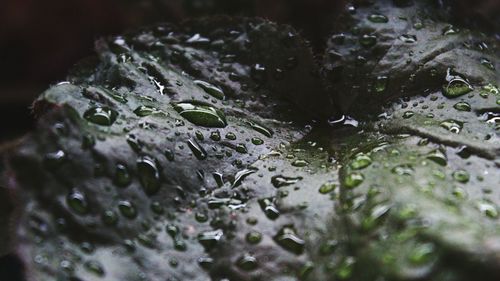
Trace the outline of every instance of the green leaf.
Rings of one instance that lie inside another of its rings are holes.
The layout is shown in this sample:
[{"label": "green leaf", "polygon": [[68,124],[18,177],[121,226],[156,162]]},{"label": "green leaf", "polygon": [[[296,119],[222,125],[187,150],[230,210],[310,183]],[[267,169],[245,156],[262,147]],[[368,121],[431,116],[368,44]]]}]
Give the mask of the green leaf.
[{"label": "green leaf", "polygon": [[[22,261],[28,280],[368,280],[498,280],[500,254],[498,200],[500,143],[498,135],[500,112],[498,86],[498,45],[488,35],[449,25],[447,15],[424,1],[381,1],[363,5],[337,19],[334,35],[328,41],[320,70],[307,42],[291,28],[259,19],[217,17],[190,21],[178,26],[161,24],[96,42],[97,57],[78,64],[66,81],[51,87],[38,98],[33,107],[39,117],[38,128],[7,156],[5,184],[22,196],[26,205],[17,225],[15,255]],[[326,119],[342,113],[357,117],[332,126],[327,125]]]}]

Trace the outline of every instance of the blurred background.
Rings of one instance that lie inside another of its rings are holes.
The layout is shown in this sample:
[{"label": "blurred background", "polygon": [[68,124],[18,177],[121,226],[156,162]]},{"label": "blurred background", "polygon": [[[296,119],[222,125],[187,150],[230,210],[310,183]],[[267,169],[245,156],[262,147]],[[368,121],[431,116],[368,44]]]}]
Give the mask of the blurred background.
[{"label": "blurred background", "polygon": [[[300,31],[319,49],[323,38],[328,35],[328,31],[334,22],[333,16],[344,10],[347,5],[359,5],[371,0],[358,0],[351,4],[342,0],[105,0],[0,0],[0,143],[22,135],[33,128],[33,119],[30,113],[29,107],[33,99],[50,85],[63,80],[69,68],[80,59],[93,54],[93,41],[101,36],[117,34],[131,28],[158,22],[178,22],[189,17],[196,17],[214,14],[222,14],[264,17],[278,22],[291,24]],[[471,20],[494,32],[499,32],[498,28],[500,0],[428,0],[444,7],[452,7],[460,19]]]}]

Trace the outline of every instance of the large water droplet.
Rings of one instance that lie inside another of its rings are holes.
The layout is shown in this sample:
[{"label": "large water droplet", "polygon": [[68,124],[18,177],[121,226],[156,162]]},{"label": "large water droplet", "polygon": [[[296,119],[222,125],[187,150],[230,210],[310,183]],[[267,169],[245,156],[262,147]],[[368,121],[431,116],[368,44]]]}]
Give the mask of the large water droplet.
[{"label": "large water droplet", "polygon": [[473,90],[473,87],[468,83],[466,79],[455,73],[452,73],[452,70],[449,68],[447,71],[446,80],[447,84],[443,85],[443,93],[446,97],[450,98],[454,98],[468,93]]},{"label": "large water droplet", "polygon": [[115,110],[109,107],[104,106],[102,107],[93,107],[84,112],[84,118],[90,122],[100,125],[105,126],[109,126],[113,124],[116,120],[118,116],[118,112]]},{"label": "large water droplet", "polygon": [[223,128],[227,126],[226,118],[223,112],[205,103],[194,101],[188,102],[181,102],[174,105],[174,109],[183,117],[192,123],[196,125],[207,127],[216,127]]}]

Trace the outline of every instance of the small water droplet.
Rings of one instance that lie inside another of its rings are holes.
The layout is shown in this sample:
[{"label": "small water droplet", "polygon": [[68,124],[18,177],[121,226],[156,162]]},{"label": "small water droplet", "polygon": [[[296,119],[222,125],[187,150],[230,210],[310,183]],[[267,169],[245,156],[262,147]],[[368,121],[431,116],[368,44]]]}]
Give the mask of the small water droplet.
[{"label": "small water droplet", "polygon": [[463,122],[451,119],[447,119],[449,120],[442,121],[440,124],[441,127],[446,129],[451,132],[456,134],[460,133],[463,127]]},{"label": "small water droplet", "polygon": [[367,155],[363,153],[360,153],[356,155],[350,165],[351,167],[352,168],[356,170],[362,169],[367,167],[372,163],[372,159]]},{"label": "small water droplet", "polygon": [[307,161],[300,159],[296,159],[298,160],[294,160],[291,164],[292,166],[297,167],[304,167],[308,165],[309,163]]},{"label": "small water droplet", "polygon": [[373,88],[374,88],[375,92],[380,93],[384,92],[386,90],[388,81],[388,77],[386,76],[377,76],[377,77],[375,80]]},{"label": "small water droplet", "polygon": [[72,192],[67,195],[66,201],[69,207],[76,213],[80,215],[84,215],[88,213],[89,211],[89,207],[85,194],[77,190],[73,190]]},{"label": "small water droplet", "polygon": [[466,183],[468,182],[470,177],[468,172],[464,170],[455,170],[452,175],[455,180],[461,183]]},{"label": "small water droplet", "polygon": [[274,203],[274,198],[263,198],[265,199],[261,199],[258,201],[261,208],[269,219],[273,220],[279,217],[280,213],[275,204]]},{"label": "small water droplet", "polygon": [[203,147],[194,139],[190,139],[189,141],[188,139],[188,145],[192,152],[195,157],[199,160],[203,160],[207,158],[207,153]]},{"label": "small water droplet", "polygon": [[486,201],[481,201],[477,203],[477,208],[485,215],[491,218],[497,218],[498,216],[498,210],[496,206],[490,202]]},{"label": "small water droplet", "polygon": [[446,166],[447,164],[447,158],[445,154],[440,150],[434,150],[427,154],[426,158],[431,160],[436,163],[442,166]]},{"label": "small water droplet", "polygon": [[209,250],[216,246],[216,245],[223,236],[223,231],[219,229],[219,230],[203,232],[198,235],[198,240],[201,245],[207,250]]},{"label": "small water droplet", "polygon": [[362,174],[358,173],[350,173],[345,177],[344,182],[345,187],[350,189],[354,188],[358,186],[364,181],[364,177]]},{"label": "small water droplet", "polygon": [[262,239],[262,234],[260,232],[254,231],[250,231],[252,232],[247,233],[246,237],[246,241],[251,244],[259,244]]},{"label": "small water droplet", "polygon": [[368,16],[368,18],[371,22],[376,23],[386,23],[388,22],[388,18],[384,15],[380,14],[372,14]]},{"label": "small water droplet", "polygon": [[435,247],[434,244],[430,243],[424,243],[426,244],[421,244],[416,246],[411,252],[409,255],[409,259],[411,263],[417,265],[421,265],[427,263],[432,257],[435,251]]},{"label": "small water droplet", "polygon": [[458,102],[453,106],[456,110],[470,112],[471,110],[471,105],[468,103],[463,101],[459,101],[461,102]]},{"label": "small water droplet", "polygon": [[253,129],[258,132],[269,138],[273,136],[273,131],[263,125],[253,121],[247,121],[246,123]]},{"label": "small water droplet", "polygon": [[288,177],[280,175],[276,175],[271,178],[271,182],[273,185],[273,186],[277,188],[294,184],[303,179],[301,178],[303,177]]},{"label": "small water droplet", "polygon": [[410,164],[402,164],[394,167],[391,171],[393,173],[401,176],[404,175],[409,176],[413,174],[414,172],[413,166]]},{"label": "small water droplet", "polygon": [[115,175],[113,180],[114,184],[120,187],[124,187],[128,186],[131,182],[131,176],[126,166],[122,164],[117,164],[115,170]]},{"label": "small water droplet", "polygon": [[148,116],[154,114],[161,113],[162,111],[156,108],[151,106],[142,105],[138,107],[133,111],[137,116],[142,117]]},{"label": "small water droplet", "polygon": [[374,35],[364,34],[359,40],[360,44],[365,47],[371,47],[375,45],[377,41],[377,37]]},{"label": "small water droplet", "polygon": [[319,189],[319,192],[322,194],[326,194],[331,192],[336,188],[336,184],[329,182],[322,184]]},{"label": "small water droplet", "polygon": [[481,65],[482,65],[491,70],[495,70],[495,67],[491,61],[485,58],[481,58]]},{"label": "small water droplet", "polygon": [[133,219],[137,217],[137,211],[134,205],[129,201],[124,200],[119,202],[118,203],[118,208],[121,214],[125,217],[129,219]]},{"label": "small water droplet", "polygon": [[405,43],[416,43],[417,41],[417,37],[414,35],[408,34],[404,34],[400,36],[399,39]]},{"label": "small water droplet", "polygon": [[236,265],[240,268],[246,271],[248,271],[255,270],[258,266],[257,259],[251,255],[249,254],[245,254],[237,260]]}]

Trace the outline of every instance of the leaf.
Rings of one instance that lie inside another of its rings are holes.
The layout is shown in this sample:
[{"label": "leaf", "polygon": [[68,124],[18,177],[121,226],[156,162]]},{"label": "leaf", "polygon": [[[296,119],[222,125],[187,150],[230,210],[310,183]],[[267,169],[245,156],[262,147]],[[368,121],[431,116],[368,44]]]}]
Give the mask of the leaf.
[{"label": "leaf", "polygon": [[[188,23],[181,27],[161,26],[120,37],[97,41],[97,48],[100,61],[96,66],[88,60],[73,70],[68,82],[62,82],[46,91],[34,104],[35,113],[42,115],[37,132],[27,139],[10,158],[11,168],[28,204],[21,220],[18,236],[21,242],[16,252],[25,264],[26,275],[29,280],[40,278],[126,280],[153,279],[160,278],[205,280],[211,276],[242,276],[243,280],[264,274],[281,275],[279,267],[263,269],[252,274],[243,274],[241,268],[252,267],[251,263],[238,266],[234,256],[224,253],[224,248],[241,244],[243,229],[236,238],[232,229],[241,224],[249,229],[240,211],[250,209],[260,213],[260,204],[246,184],[231,189],[231,183],[241,170],[257,161],[260,157],[301,138],[303,129],[289,124],[288,120],[299,122],[303,115],[289,102],[322,106],[328,106],[321,98],[302,100],[300,89],[320,89],[316,78],[309,73],[314,66],[308,46],[288,27],[280,27],[262,20],[236,20],[221,18]],[[270,234],[271,228],[265,228],[263,245],[274,245],[274,255],[284,257],[279,263],[287,264],[295,272],[296,255],[277,245]],[[268,191],[258,190],[269,198],[277,190],[271,185]],[[267,256],[268,246],[263,246],[254,252]],[[258,186],[270,185],[270,179],[258,179]],[[282,77],[273,72],[283,65]],[[214,243],[225,245],[212,249]],[[286,97],[288,102],[274,97]]]},{"label": "leaf", "polygon": [[[335,29],[328,41],[324,56],[324,72],[337,96],[337,101],[344,112],[364,118],[368,113],[379,112],[382,105],[394,98],[425,94],[443,85],[443,79],[449,68],[466,77],[469,82],[479,84],[498,83],[498,75],[490,67],[494,68],[497,42],[493,36],[450,24],[449,16],[443,15],[428,1],[400,1],[400,5],[394,5],[388,0],[359,6],[353,14],[346,14],[336,22]],[[449,21],[442,21],[443,16]],[[487,61],[494,64],[490,66]]]},{"label": "leaf", "polygon": [[[38,128],[7,156],[6,180],[26,203],[17,230],[18,241],[14,254],[23,262],[27,280],[380,280],[498,280],[499,260],[498,193],[500,144],[498,138],[498,46],[488,35],[448,26],[448,17],[423,1],[380,1],[374,4],[360,4],[355,13],[343,16],[334,28],[345,35],[341,45],[337,35],[330,38],[321,70],[306,42],[290,27],[255,19],[217,17],[186,22],[180,26],[164,25],[155,26],[96,42],[97,57],[80,62],[70,73],[67,81],[49,88],[33,105],[39,117]],[[334,126],[325,125],[328,117],[337,115],[336,106],[356,118]]]}]

